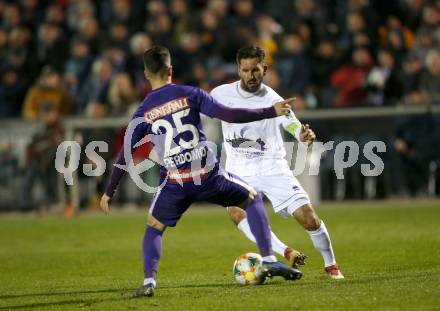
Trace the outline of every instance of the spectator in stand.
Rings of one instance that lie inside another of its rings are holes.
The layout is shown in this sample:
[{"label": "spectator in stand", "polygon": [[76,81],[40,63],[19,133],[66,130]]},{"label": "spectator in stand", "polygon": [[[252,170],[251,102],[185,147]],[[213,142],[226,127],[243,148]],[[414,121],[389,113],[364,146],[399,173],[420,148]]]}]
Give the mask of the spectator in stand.
[{"label": "spectator in stand", "polygon": [[407,50],[411,49],[415,42],[414,34],[408,27],[404,26],[400,20],[395,16],[392,15],[387,17],[386,25],[380,26],[378,32],[379,36],[380,46],[385,49],[389,49],[394,55],[397,59],[397,64],[399,65],[403,59]]},{"label": "spectator in stand", "polygon": [[352,62],[345,64],[334,72],[331,77],[331,84],[336,88],[337,92],[335,103],[335,107],[354,107],[363,105],[366,95],[364,88],[364,84],[369,71],[373,67],[373,62],[369,51],[364,48],[358,48],[352,52]]},{"label": "spectator in stand", "polygon": [[287,98],[294,97],[296,94],[290,90],[285,88],[282,83],[282,81],[280,75],[277,70],[273,67],[268,67],[265,77],[263,82],[270,87],[275,90],[279,90],[276,92],[282,96],[282,97]]},{"label": "spectator in stand", "polygon": [[106,58],[111,61],[114,71],[117,72],[123,71],[126,66],[127,58],[127,53],[122,49],[118,46],[110,46],[103,51],[102,55]]},{"label": "spectator in stand", "polygon": [[79,24],[83,19],[94,18],[95,14],[95,6],[94,1],[88,0],[83,0],[79,1],[69,1],[69,4],[67,6],[67,10],[66,15],[67,19],[68,27],[70,31],[75,32],[79,29]]},{"label": "spectator in stand", "polygon": [[[424,195],[426,191],[426,187],[428,180],[429,164],[436,152],[438,157],[438,148],[431,148],[439,143],[438,134],[435,135],[438,126],[433,116],[427,112],[425,114],[404,116],[398,118],[393,145],[393,161],[391,162],[393,174],[392,186],[395,193],[399,195],[404,195],[408,193],[413,196]],[[426,104],[423,98],[414,96],[411,101],[411,105],[417,106]]]},{"label": "spectator in stand", "polygon": [[313,59],[312,70],[312,75],[311,79],[312,83],[312,87],[316,89],[319,97],[319,99],[323,106],[327,107],[333,104],[336,95],[334,89],[330,85],[330,79],[332,72],[336,69],[339,64],[339,57],[337,49],[333,42],[330,40],[322,40],[319,45],[317,49],[316,54]]},{"label": "spectator in stand", "polygon": [[200,47],[206,55],[212,54],[216,52],[217,42],[219,42],[219,37],[222,32],[218,31],[220,26],[217,16],[211,10],[206,8],[201,11],[196,23],[196,27],[198,34],[200,38]]},{"label": "spectator in stand", "polygon": [[306,45],[318,43],[315,40],[320,36],[324,35],[322,31],[325,27],[321,27],[328,22],[328,15],[324,6],[313,0],[297,0],[293,1],[289,0],[284,0],[282,1],[273,1],[268,3],[268,10],[273,17],[280,23],[287,33],[294,32],[302,33],[301,28],[308,28],[309,34],[309,39],[303,37]]},{"label": "spectator in stand", "polygon": [[367,24],[363,16],[360,12],[353,12],[349,13],[346,17],[345,24],[345,30],[342,34],[341,41],[343,47],[348,50],[354,46],[354,39],[355,35],[359,33],[363,33],[368,34]]},{"label": "spectator in stand", "polygon": [[296,26],[298,35],[300,36],[303,42],[304,49],[307,53],[311,52],[313,47],[317,45],[314,43],[316,39],[309,24],[304,21],[300,21]]},{"label": "spectator in stand", "polygon": [[401,98],[403,90],[400,77],[400,73],[397,71],[394,56],[390,51],[384,50],[380,50],[378,53],[378,64],[369,72],[365,85],[365,87],[368,93],[367,99],[367,103],[374,106],[395,105]]},{"label": "spectator in stand", "polygon": [[159,44],[166,45],[171,42],[172,36],[172,22],[170,16],[167,14],[162,14],[152,18],[151,20],[147,22],[146,29],[155,44]]},{"label": "spectator in stand", "polygon": [[109,31],[108,29],[108,34],[106,46],[109,47],[116,47],[120,49],[126,53],[129,51],[129,47],[128,43],[129,39],[129,32],[128,27],[123,23],[119,22],[115,22],[110,25]]},{"label": "spectator in stand", "polygon": [[97,20],[93,18],[88,18],[81,21],[78,26],[79,27],[78,36],[79,37],[86,41],[92,55],[95,56],[99,55],[101,46],[100,41],[99,30],[99,26]]},{"label": "spectator in stand", "polygon": [[148,3],[147,8],[147,14],[148,16],[147,21],[144,26],[145,31],[148,33],[154,43],[158,45],[168,45],[172,40],[172,20],[167,10],[166,4],[161,0],[153,0]]},{"label": "spectator in stand", "polygon": [[63,36],[61,29],[57,25],[49,23],[43,23],[38,30],[37,57],[39,63],[39,67],[43,66],[48,65],[61,73],[64,69],[64,64],[68,57],[68,43]]},{"label": "spectator in stand", "polygon": [[406,58],[403,63],[403,71],[401,79],[402,83],[402,95],[405,97],[410,94],[415,92],[420,93],[420,84],[423,71],[423,65],[420,58],[417,54],[409,54]]},{"label": "spectator in stand", "polygon": [[426,32],[433,34],[439,31],[438,26],[438,25],[440,18],[440,13],[438,8],[433,5],[428,5],[423,8],[422,15],[422,19],[421,23],[419,27],[419,31]]},{"label": "spectator in stand", "polygon": [[177,45],[183,33],[187,33],[193,22],[192,16],[190,16],[189,9],[189,5],[187,1],[183,0],[172,0],[170,7],[170,13],[173,24],[173,32],[172,45]]},{"label": "spectator in stand", "polygon": [[65,12],[60,4],[54,3],[53,3],[46,9],[45,16],[46,14],[45,20],[47,23],[57,25],[61,29],[63,33],[67,33],[68,29]]},{"label": "spectator in stand", "polygon": [[292,92],[299,93],[305,92],[309,84],[311,73],[310,61],[304,50],[303,42],[300,36],[296,34],[286,35],[283,41],[282,49],[281,53],[277,57],[275,67],[280,74],[283,87],[292,91]]},{"label": "spectator in stand", "polygon": [[295,0],[294,3],[294,10],[293,25],[297,25],[303,23],[309,28],[310,34],[310,38],[311,40],[307,43],[315,43],[314,39],[319,31],[319,26],[325,23],[326,17],[321,6],[317,4],[317,1],[313,0]]},{"label": "spectator in stand", "polygon": [[[365,30],[372,31],[368,33],[370,37],[376,36],[375,32],[377,28],[379,22],[378,20],[382,14],[382,13],[386,7],[386,3],[395,1],[378,1],[372,5],[370,1],[362,0],[349,0],[345,1],[342,1],[339,6],[335,8],[335,11],[340,14],[337,16],[337,20],[341,21],[342,20],[351,13],[357,13],[361,15],[365,25]],[[385,5],[382,4],[385,3]]]},{"label": "spectator in stand", "polygon": [[254,29],[257,27],[255,22],[256,18],[255,14],[254,5],[251,0],[238,0],[233,2],[233,6],[234,14],[230,20],[233,29],[240,26],[245,26],[250,27]]},{"label": "spectator in stand", "polygon": [[192,67],[188,76],[186,80],[183,81],[184,84],[193,85],[193,86],[197,86],[203,89],[208,90],[210,89],[208,74],[206,67],[202,63],[198,62],[196,62]]},{"label": "spectator in stand", "polygon": [[237,50],[244,45],[248,45],[252,44],[257,45],[259,44],[257,35],[255,30],[256,29],[246,25],[239,25],[236,29],[229,23],[228,35],[223,37],[221,41],[219,49],[220,49],[221,61],[225,63],[231,63],[235,64],[236,60],[235,59]]},{"label": "spectator in stand", "polygon": [[145,10],[147,1],[133,0],[135,1],[127,0],[110,0],[108,1],[100,1],[98,4],[98,10],[100,19],[102,26],[107,28],[113,23],[121,23],[127,26],[130,33],[133,33],[141,30],[143,24],[146,19],[146,14]]},{"label": "spectator in stand", "polygon": [[0,60],[2,60],[3,61],[7,55],[8,45],[8,33],[5,29],[1,28],[0,29]]},{"label": "spectator in stand", "polygon": [[38,0],[20,0],[20,3],[22,11],[22,23],[29,29],[35,29],[38,24],[42,19],[43,15],[38,5]]},{"label": "spectator in stand", "polygon": [[148,2],[146,7],[147,11],[147,19],[159,16],[165,14],[167,14],[167,7],[164,1],[162,0],[152,0]]},{"label": "spectator in stand", "polygon": [[423,60],[425,60],[428,53],[430,51],[438,46],[438,42],[435,42],[433,34],[429,31],[428,30],[424,30],[422,31],[418,31],[416,40],[412,50],[411,53],[417,53],[418,56]]},{"label": "spectator in stand", "polygon": [[64,79],[67,87],[73,100],[73,112],[77,114],[82,114],[88,102],[84,90],[87,86],[86,85],[87,79],[93,59],[90,53],[89,47],[86,41],[80,38],[73,39],[71,50],[71,56],[68,60],[65,66],[65,75]]},{"label": "spectator in stand", "polygon": [[[43,186],[44,194],[42,202],[38,205],[40,212],[45,212],[50,206],[56,202],[57,194],[57,173],[54,164],[57,148],[64,138],[63,129],[60,120],[60,116],[58,112],[54,107],[48,106],[46,111],[41,120],[46,124],[44,130],[35,135],[27,147],[27,154],[23,182],[23,189],[27,189],[28,193],[32,196],[32,190],[36,181],[40,181]],[[31,197],[28,201],[35,202]]]},{"label": "spectator in stand", "polygon": [[260,41],[260,45],[264,50],[266,54],[265,60],[268,65],[272,65],[274,61],[274,58],[279,48],[276,40],[276,36],[280,34],[283,30],[282,26],[275,21],[270,15],[260,15],[257,20],[259,41]]},{"label": "spectator in stand", "polygon": [[151,47],[151,39],[145,32],[139,32],[131,37],[130,42],[130,53],[127,59],[125,67],[125,71],[129,73],[136,89],[136,93],[143,97],[150,90],[150,86],[145,78],[144,72],[143,57],[144,50],[145,51]]},{"label": "spectator in stand", "polygon": [[426,68],[425,72],[422,74],[420,86],[422,92],[427,103],[431,104],[440,105],[440,50],[432,50],[427,54],[425,62]]},{"label": "spectator in stand", "polygon": [[127,25],[129,32],[132,32],[136,30],[135,20],[133,18],[131,1],[127,0],[113,0],[111,1],[112,5],[112,11],[111,9],[112,14],[111,19],[112,23],[116,22]]},{"label": "spectator in stand", "polygon": [[20,26],[11,30],[10,34],[9,32],[8,51],[5,61],[19,70],[20,76],[26,83],[30,82],[27,76],[35,76],[38,72],[38,65],[33,55],[31,43],[31,34],[29,30],[24,27]]},{"label": "spectator in stand", "polygon": [[357,32],[359,33],[354,34],[353,39],[353,49],[363,47],[369,49],[370,51],[373,50],[371,39],[366,33],[362,32]]},{"label": "spectator in stand", "polygon": [[227,0],[209,0],[208,4],[208,8],[216,15],[220,22],[220,24],[225,24],[229,7],[229,4]]},{"label": "spectator in stand", "polygon": [[20,26],[22,22],[22,18],[20,12],[19,6],[16,4],[7,4],[4,9],[2,24],[2,27],[9,31],[16,27]]},{"label": "spectator in stand", "polygon": [[403,19],[410,29],[414,30],[418,28],[421,22],[422,15],[423,9],[424,6],[426,1],[424,0],[404,0],[406,1],[401,1],[401,5],[402,7],[401,12],[403,12],[404,17]]},{"label": "spectator in stand", "polygon": [[97,60],[93,63],[91,75],[90,74],[87,81],[85,84],[84,96],[85,96],[87,104],[86,111],[92,108],[88,107],[94,103],[98,103],[104,106],[108,106],[108,92],[113,71],[113,67],[111,61],[106,58],[102,58]]},{"label": "spectator in stand", "polygon": [[50,67],[44,67],[36,84],[30,88],[26,96],[23,109],[23,117],[29,120],[44,119],[48,113],[54,111],[61,116],[68,114],[70,112],[71,104],[71,100],[69,94],[63,87],[61,83],[61,78],[59,73]]},{"label": "spectator in stand", "polygon": [[5,65],[2,69],[0,66],[0,118],[16,118],[20,117],[21,113],[21,107],[23,102],[26,86],[19,77],[17,70],[13,67],[9,65]]},{"label": "spectator in stand", "polygon": [[200,48],[201,42],[200,38],[196,32],[191,32],[183,35],[176,50],[175,55],[176,55],[173,59],[173,69],[176,74],[176,79],[181,79],[185,80],[190,78],[190,73],[188,69],[193,67],[197,61],[201,59],[205,59],[205,56]]},{"label": "spectator in stand", "polygon": [[132,114],[137,106],[138,105],[137,96],[135,89],[129,75],[124,72],[115,75],[112,80],[110,85],[109,92],[109,104],[111,110],[110,113],[117,116],[127,114]]}]

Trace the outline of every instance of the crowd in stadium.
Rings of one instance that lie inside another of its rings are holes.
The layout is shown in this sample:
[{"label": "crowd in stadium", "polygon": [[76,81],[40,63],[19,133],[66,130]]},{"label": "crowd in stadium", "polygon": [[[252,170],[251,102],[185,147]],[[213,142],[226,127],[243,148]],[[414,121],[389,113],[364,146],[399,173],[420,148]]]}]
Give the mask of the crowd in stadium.
[{"label": "crowd in stadium", "polygon": [[143,74],[142,53],[154,43],[170,47],[174,56],[173,66],[176,82],[200,86],[208,90],[222,83],[235,79],[235,51],[244,44],[258,44],[266,50],[269,69],[265,82],[285,96],[298,95],[297,109],[310,109],[326,107],[381,106],[402,103],[415,104],[438,103],[440,98],[440,55],[438,50],[440,39],[440,1],[416,0],[385,1],[375,0],[280,0],[276,1],[226,0],[114,0],[102,1],[80,0],[20,0],[14,1],[0,0],[0,118],[13,118],[37,119],[53,109],[61,115],[79,115],[93,117],[113,116],[130,113],[132,109],[150,90]]}]

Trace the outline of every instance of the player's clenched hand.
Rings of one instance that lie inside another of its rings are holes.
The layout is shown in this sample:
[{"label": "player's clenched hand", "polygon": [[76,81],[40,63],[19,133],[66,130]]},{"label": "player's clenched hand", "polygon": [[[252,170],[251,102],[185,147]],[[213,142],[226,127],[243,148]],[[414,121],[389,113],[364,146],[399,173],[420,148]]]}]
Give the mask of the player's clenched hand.
[{"label": "player's clenched hand", "polygon": [[315,134],[308,124],[306,124],[301,126],[300,139],[300,141],[305,143],[308,145],[312,144],[317,136]]},{"label": "player's clenched hand", "polygon": [[291,110],[291,106],[290,104],[297,99],[294,97],[293,97],[277,103],[275,104],[274,105],[275,111],[276,109],[277,116],[283,116],[281,115],[290,116]]},{"label": "player's clenched hand", "polygon": [[100,206],[101,210],[108,214],[110,209],[109,206],[110,197],[106,194],[103,194],[100,201]]}]

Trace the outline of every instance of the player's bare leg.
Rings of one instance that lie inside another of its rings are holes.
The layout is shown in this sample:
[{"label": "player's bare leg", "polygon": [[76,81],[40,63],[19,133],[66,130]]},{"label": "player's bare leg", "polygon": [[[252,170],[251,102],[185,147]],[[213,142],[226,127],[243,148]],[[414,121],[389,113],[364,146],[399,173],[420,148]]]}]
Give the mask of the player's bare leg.
[{"label": "player's bare leg", "polygon": [[162,236],[166,226],[159,221],[151,215],[149,215],[147,226],[144,237],[142,251],[143,251],[144,271],[144,283],[133,295],[134,298],[143,297],[151,297],[154,295],[154,291],[156,287],[156,276],[158,264],[161,256],[162,248]]},{"label": "player's bare leg", "polygon": [[[291,247],[290,247],[285,244],[271,231],[271,239],[273,251],[284,257],[289,263],[293,268],[297,268],[301,265],[305,265],[305,260],[307,256]],[[227,210],[230,218],[236,225],[239,230],[243,232],[248,239],[255,243],[257,242],[249,226],[246,213],[244,210],[238,207],[228,207]]]},{"label": "player's bare leg", "polygon": [[336,262],[329,234],[325,225],[323,221],[319,219],[319,218],[312,206],[310,204],[306,204],[295,210],[293,215],[298,222],[306,229],[310,236],[315,247],[321,254],[324,260],[325,270],[329,276],[333,279],[343,279],[344,277],[341,272]]}]

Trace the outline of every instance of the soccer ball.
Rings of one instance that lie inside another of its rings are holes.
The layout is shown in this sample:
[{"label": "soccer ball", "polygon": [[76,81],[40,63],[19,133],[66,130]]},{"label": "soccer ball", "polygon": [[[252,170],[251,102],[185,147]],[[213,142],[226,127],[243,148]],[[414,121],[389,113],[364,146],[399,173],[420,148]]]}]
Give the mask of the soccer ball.
[{"label": "soccer ball", "polygon": [[233,267],[233,274],[236,282],[242,285],[253,285],[262,284],[265,279],[261,277],[262,271],[262,258],[259,254],[253,253],[247,253],[239,256],[235,261]]}]

